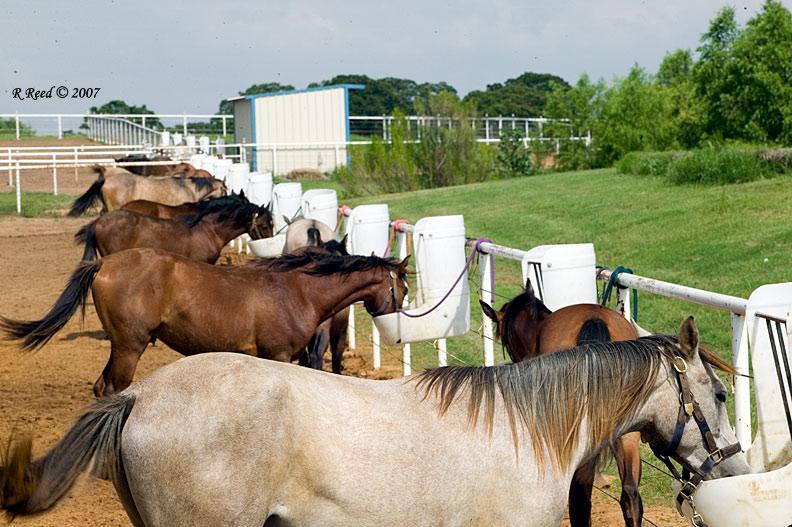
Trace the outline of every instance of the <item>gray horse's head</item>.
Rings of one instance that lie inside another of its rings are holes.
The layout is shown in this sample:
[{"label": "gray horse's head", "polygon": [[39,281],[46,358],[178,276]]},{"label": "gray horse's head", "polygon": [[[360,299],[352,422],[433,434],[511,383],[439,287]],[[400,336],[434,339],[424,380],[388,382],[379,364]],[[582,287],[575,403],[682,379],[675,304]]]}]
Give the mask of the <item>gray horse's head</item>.
[{"label": "gray horse's head", "polygon": [[[679,354],[671,358],[666,368],[667,376],[658,375],[659,386],[648,403],[652,424],[642,430],[642,438],[650,444],[656,452],[667,451],[681,428],[681,435],[675,448],[666,453],[693,473],[698,472],[709,458],[718,461],[702,478],[709,479],[748,473],[750,469],[744,453],[740,451],[719,461],[720,450],[736,444],[737,439],[730,423],[726,404],[727,394],[725,386],[712,370],[713,364],[728,373],[736,373],[733,367],[699,344],[699,334],[692,316],[681,325],[678,343]],[[689,415],[694,410],[691,402],[687,408],[682,393],[687,387],[698,409],[698,414]],[[715,448],[704,438],[707,427],[711,433]],[[703,417],[705,423],[701,425],[699,417]],[[686,381],[678,380],[684,376]],[[677,411],[681,407],[683,414]]]}]

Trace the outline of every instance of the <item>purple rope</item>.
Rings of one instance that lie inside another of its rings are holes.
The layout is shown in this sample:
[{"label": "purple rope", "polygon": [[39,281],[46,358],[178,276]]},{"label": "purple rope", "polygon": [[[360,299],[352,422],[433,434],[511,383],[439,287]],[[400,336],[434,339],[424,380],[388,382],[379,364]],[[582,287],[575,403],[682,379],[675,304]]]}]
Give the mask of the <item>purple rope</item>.
[{"label": "purple rope", "polygon": [[[481,253],[480,246],[481,243],[493,243],[487,238],[478,238],[473,244],[472,248],[461,273],[459,275],[447,293],[430,309],[420,314],[411,314],[400,309],[396,311],[409,318],[419,318],[428,315],[439,307],[450,295],[462,279],[472,263],[473,259],[477,253]],[[494,283],[494,268],[493,270],[493,285]]]}]

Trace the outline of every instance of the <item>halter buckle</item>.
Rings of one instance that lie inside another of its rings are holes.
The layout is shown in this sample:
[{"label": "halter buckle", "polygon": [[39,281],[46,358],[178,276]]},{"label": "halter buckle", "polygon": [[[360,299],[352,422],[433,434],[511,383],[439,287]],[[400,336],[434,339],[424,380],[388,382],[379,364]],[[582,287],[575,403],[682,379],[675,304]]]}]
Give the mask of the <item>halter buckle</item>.
[{"label": "halter buckle", "polygon": [[687,369],[687,363],[683,358],[676,356],[672,361],[672,365],[677,372],[681,374],[686,373]]},{"label": "halter buckle", "polygon": [[723,452],[721,448],[717,448],[717,449],[713,451],[708,454],[708,457],[712,459],[714,464],[716,465],[723,461],[726,457]]},{"label": "halter buckle", "polygon": [[685,413],[689,416],[692,416],[694,412],[694,405],[691,401],[691,403],[687,403],[683,404]]},{"label": "halter buckle", "polygon": [[687,500],[692,501],[692,494],[696,492],[697,486],[691,482],[687,480],[681,480],[682,486],[679,491],[679,493],[683,498]]},{"label": "halter buckle", "polygon": [[704,521],[702,516],[697,512],[696,512],[691,516],[690,520],[693,526],[698,527],[706,527],[706,525]]}]

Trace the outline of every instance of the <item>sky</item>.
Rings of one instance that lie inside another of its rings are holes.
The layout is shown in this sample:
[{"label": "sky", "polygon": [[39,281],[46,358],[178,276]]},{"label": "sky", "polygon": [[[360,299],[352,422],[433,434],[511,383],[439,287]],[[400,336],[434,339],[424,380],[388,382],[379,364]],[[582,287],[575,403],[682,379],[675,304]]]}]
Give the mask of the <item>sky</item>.
[{"label": "sky", "polygon": [[[393,3],[362,0],[285,1],[197,0],[174,2],[163,0],[109,1],[3,0],[0,4],[0,113],[80,113],[115,98],[162,113],[215,113],[220,101],[255,83],[278,82],[303,88],[310,82],[328,79],[337,74],[360,73],[376,78],[388,76],[408,78],[421,82],[447,81],[462,94],[530,71],[555,74],[572,83],[583,73],[608,80],[625,75],[635,62],[654,73],[666,52],[680,48],[695,50],[716,11],[725,5],[733,5],[742,24],[762,7],[760,0],[728,4],[718,0],[543,0],[437,2],[430,0],[402,0]],[[13,98],[13,88],[48,89],[52,86],[74,88],[101,88],[97,100],[60,98],[19,101]],[[792,0],[782,0],[789,9]]]}]

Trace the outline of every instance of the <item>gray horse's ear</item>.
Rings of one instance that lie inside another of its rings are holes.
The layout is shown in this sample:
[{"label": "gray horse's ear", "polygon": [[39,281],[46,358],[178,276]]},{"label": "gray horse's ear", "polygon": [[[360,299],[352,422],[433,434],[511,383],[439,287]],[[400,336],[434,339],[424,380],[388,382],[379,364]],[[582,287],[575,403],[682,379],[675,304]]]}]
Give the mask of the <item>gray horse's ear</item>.
[{"label": "gray horse's ear", "polygon": [[499,323],[501,317],[500,313],[493,308],[493,307],[483,300],[479,299],[480,305],[484,314],[494,322]]},{"label": "gray horse's ear", "polygon": [[282,215],[282,217],[287,226],[288,225],[291,225],[292,221],[288,216],[284,215]]},{"label": "gray horse's ear", "polygon": [[535,297],[535,293],[529,276],[526,280],[524,287],[524,291],[525,293],[529,293]]},{"label": "gray horse's ear", "polygon": [[679,344],[682,350],[688,358],[693,358],[698,351],[699,343],[699,333],[693,316],[689,316],[683,323],[680,329],[679,338]]}]

